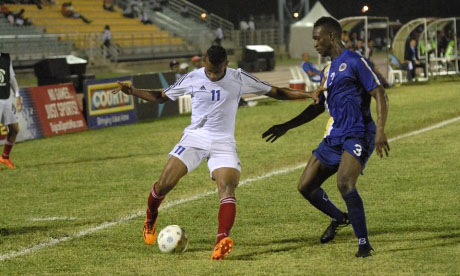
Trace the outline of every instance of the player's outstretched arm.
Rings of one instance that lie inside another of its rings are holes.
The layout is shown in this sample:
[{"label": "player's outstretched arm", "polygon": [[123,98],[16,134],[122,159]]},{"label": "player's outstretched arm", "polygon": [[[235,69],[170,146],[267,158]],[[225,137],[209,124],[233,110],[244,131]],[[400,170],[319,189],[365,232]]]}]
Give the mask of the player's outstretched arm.
[{"label": "player's outstretched arm", "polygon": [[170,99],[167,97],[162,89],[150,89],[152,90],[144,89],[138,89],[134,87],[130,84],[121,82],[117,82],[118,86],[119,87],[111,92],[115,94],[120,92],[120,91],[128,95],[133,95],[148,101],[153,102],[163,103]]},{"label": "player's outstretched arm", "polygon": [[314,99],[315,103],[319,102],[319,95],[325,90],[321,85],[319,88],[313,91],[308,91],[298,90],[287,88],[272,87],[271,91],[267,94],[267,96],[280,100],[290,100],[303,99],[310,98]]},{"label": "player's outstretched arm", "polygon": [[267,140],[265,142],[273,142],[283,135],[289,130],[304,124],[312,120],[322,113],[325,109],[324,104],[311,104],[300,114],[294,118],[289,121],[282,124],[272,126],[272,127],[262,134],[262,138]]},{"label": "player's outstretched arm", "polygon": [[385,127],[388,111],[388,98],[384,89],[382,86],[378,86],[378,87],[371,91],[370,93],[376,101],[377,109],[377,129],[375,139],[375,145],[378,156],[383,157],[383,151],[387,157],[390,149],[387,138],[385,132]]}]

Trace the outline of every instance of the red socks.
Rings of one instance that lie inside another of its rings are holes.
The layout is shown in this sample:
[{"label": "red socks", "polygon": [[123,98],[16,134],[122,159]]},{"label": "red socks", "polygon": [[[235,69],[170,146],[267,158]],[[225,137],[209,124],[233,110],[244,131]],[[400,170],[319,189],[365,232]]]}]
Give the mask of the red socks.
[{"label": "red socks", "polygon": [[218,226],[217,243],[219,242],[230,234],[230,231],[234,223],[235,218],[236,214],[236,201],[235,197],[225,197],[220,200],[220,207],[218,215]]},{"label": "red socks", "polygon": [[148,198],[148,207],[146,212],[147,216],[147,219],[151,221],[155,221],[158,215],[158,209],[165,196],[160,196],[156,194],[155,188],[156,182],[152,187],[151,191]]},{"label": "red socks", "polygon": [[7,140],[4,146],[2,157],[5,159],[9,159],[9,155],[13,147],[14,143],[12,143],[8,141]]}]

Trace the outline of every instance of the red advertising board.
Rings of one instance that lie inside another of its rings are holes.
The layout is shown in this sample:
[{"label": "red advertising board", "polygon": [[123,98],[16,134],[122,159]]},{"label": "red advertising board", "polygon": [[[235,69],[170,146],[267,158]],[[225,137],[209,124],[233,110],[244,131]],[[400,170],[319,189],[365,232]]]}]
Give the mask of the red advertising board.
[{"label": "red advertising board", "polygon": [[53,136],[58,134],[69,133],[86,130],[87,126],[81,111],[78,105],[75,91],[72,84],[60,84],[58,85],[53,85],[34,87],[30,88],[30,94],[33,100],[36,112],[38,115],[43,134],[46,136]]}]

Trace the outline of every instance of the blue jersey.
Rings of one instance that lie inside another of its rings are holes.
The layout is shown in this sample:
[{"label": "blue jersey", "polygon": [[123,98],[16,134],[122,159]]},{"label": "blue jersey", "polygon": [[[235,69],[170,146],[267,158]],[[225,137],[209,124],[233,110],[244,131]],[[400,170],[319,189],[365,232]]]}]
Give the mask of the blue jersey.
[{"label": "blue jersey", "polygon": [[345,49],[332,63],[321,72],[321,80],[326,75],[325,85],[327,89],[321,97],[332,118],[329,123],[326,133],[325,138],[338,139],[337,143],[341,141],[348,136],[375,135],[376,127],[372,119],[370,108],[371,96],[369,92],[373,90],[381,83],[379,79],[371,66],[369,61],[358,54]]}]

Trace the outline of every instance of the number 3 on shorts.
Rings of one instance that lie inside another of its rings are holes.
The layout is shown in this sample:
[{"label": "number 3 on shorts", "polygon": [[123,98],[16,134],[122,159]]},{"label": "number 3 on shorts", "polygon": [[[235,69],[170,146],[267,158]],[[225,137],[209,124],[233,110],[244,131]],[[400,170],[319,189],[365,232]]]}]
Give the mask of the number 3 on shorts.
[{"label": "number 3 on shorts", "polygon": [[362,146],[359,144],[355,144],[355,150],[353,150],[353,152],[356,156],[360,157],[358,156],[361,156],[362,150]]}]

